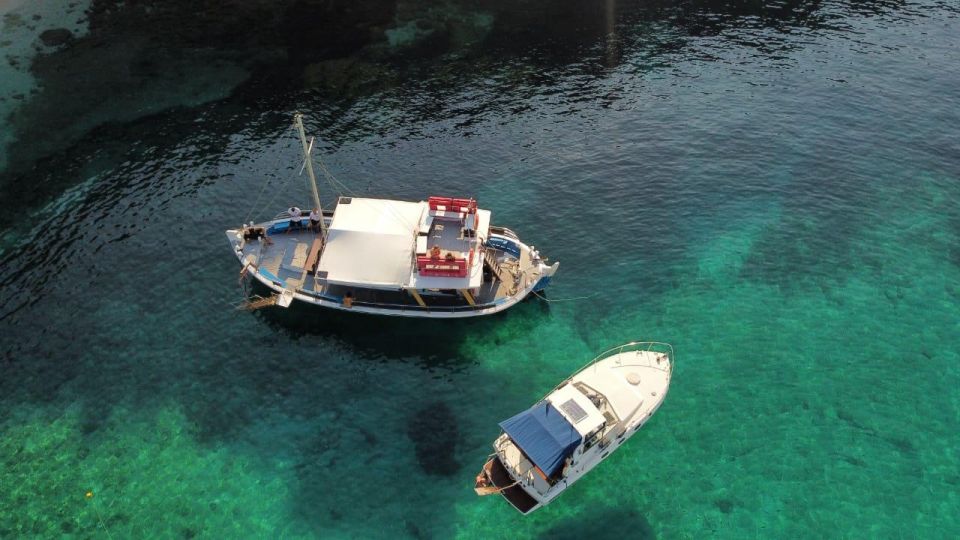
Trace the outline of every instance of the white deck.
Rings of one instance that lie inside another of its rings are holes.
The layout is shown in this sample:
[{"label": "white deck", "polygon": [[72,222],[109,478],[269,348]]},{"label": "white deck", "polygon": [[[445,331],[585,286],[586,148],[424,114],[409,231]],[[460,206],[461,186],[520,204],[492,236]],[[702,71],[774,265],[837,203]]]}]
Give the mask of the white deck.
[{"label": "white deck", "polygon": [[638,350],[625,352],[606,358],[583,370],[571,379],[575,385],[581,384],[601,394],[616,416],[623,429],[632,429],[651,415],[662,402],[669,387],[672,366],[666,356],[656,352]]}]

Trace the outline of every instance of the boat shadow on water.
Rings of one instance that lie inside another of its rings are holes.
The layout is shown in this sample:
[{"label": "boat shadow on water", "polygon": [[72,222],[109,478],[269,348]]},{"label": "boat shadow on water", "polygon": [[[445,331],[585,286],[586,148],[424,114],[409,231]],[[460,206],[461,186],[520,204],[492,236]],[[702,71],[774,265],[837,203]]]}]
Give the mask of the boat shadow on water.
[{"label": "boat shadow on water", "polygon": [[[327,420],[317,423],[316,433],[299,442],[296,457],[296,503],[294,511],[315,534],[357,518],[358,513],[378,511],[396,521],[396,535],[428,539],[434,530],[444,530],[447,524],[430,516],[444,515],[450,486],[472,476],[472,462],[465,457],[472,446],[471,422],[464,417],[464,407],[453,400],[462,385],[467,383],[480,359],[473,356],[472,347],[462,347],[468,339],[488,340],[491,347],[508,343],[532,331],[550,316],[549,304],[535,296],[507,311],[486,317],[465,319],[430,319],[381,316],[327,309],[296,302],[288,308],[271,307],[237,315],[254,317],[282,339],[293,341],[320,341],[323,348],[349,350],[348,358],[366,361],[367,366],[353,366],[361,371],[382,371],[375,364],[388,363],[387,370],[396,371],[399,380],[433,384],[438,376],[451,381],[438,384],[436,392],[428,391],[415,399],[398,392],[395,410],[385,411],[376,423],[356,421],[345,427],[342,423],[356,414],[350,407],[339,405],[336,396],[317,397],[312,383],[305,386],[294,384],[292,397],[274,405],[284,410],[290,400],[305,410],[324,411]],[[403,506],[384,505],[391,499],[390,490],[357,498],[356,489],[335,479],[364,470],[380,470],[406,463],[416,464],[406,473],[421,483],[421,488],[432,494],[429,512],[411,512]],[[313,360],[318,364],[337,365],[336,355],[328,359]],[[267,294],[268,288],[256,284],[250,294]],[[496,387],[501,384],[489,372],[483,377]],[[352,501],[348,504],[331,503],[331,499]],[[272,372],[268,376],[275,379],[279,374]],[[316,422],[310,414],[305,421]],[[400,436],[399,442],[390,438]]]},{"label": "boat shadow on water", "polygon": [[654,540],[656,536],[650,522],[639,512],[632,509],[621,509],[610,507],[579,513],[571,517],[558,522],[540,533],[538,538],[555,540],[588,538],[596,535],[598,531],[604,531],[604,537],[615,538],[627,538],[639,540]]},{"label": "boat shadow on water", "polygon": [[[313,336],[339,341],[361,356],[373,359],[396,359],[415,360],[431,367],[462,364],[472,359],[463,358],[461,347],[468,336],[488,336],[494,346],[517,336],[528,333],[550,316],[550,304],[539,297],[529,297],[510,310],[481,318],[453,319],[431,319],[384,316],[334,310],[293,302],[289,308],[271,307],[254,311],[252,315],[275,330],[295,339]],[[253,283],[249,299],[269,295],[271,291],[260,283]]]}]

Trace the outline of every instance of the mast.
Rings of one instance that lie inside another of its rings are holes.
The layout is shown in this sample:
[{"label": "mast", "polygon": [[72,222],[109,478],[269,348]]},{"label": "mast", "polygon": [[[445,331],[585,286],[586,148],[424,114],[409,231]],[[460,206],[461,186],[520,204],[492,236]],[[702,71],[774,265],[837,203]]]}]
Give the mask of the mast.
[{"label": "mast", "polygon": [[302,114],[296,113],[294,117],[294,122],[296,127],[302,144],[305,162],[311,184],[312,195],[314,206],[320,214],[320,221],[321,233],[324,238],[326,237],[326,228],[322,208],[319,197],[317,184],[313,168],[311,154],[311,149],[307,141],[302,120]]}]

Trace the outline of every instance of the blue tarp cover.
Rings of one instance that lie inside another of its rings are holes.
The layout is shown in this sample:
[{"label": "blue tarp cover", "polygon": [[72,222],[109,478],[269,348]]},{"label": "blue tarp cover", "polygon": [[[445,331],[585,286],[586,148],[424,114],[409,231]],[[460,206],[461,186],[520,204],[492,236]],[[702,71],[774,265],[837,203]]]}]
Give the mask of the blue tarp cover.
[{"label": "blue tarp cover", "polygon": [[520,247],[514,242],[506,238],[495,236],[491,236],[486,240],[486,245],[510,253],[516,257],[520,257]]},{"label": "blue tarp cover", "polygon": [[529,458],[539,468],[549,477],[553,476],[563,467],[564,459],[572,454],[581,441],[581,436],[573,426],[548,402],[541,402],[533,407],[514,416],[500,423],[500,427]]}]

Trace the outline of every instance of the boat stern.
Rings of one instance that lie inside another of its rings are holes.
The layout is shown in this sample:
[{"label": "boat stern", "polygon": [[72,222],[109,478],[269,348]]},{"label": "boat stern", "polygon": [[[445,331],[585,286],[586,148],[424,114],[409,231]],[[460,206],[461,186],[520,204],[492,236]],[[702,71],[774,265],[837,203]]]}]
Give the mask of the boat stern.
[{"label": "boat stern", "polygon": [[480,496],[500,494],[517,510],[523,514],[528,514],[541,506],[540,502],[529,494],[511,474],[503,464],[499,455],[493,455],[484,465],[482,471],[476,476],[475,491]]}]

